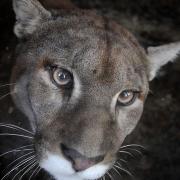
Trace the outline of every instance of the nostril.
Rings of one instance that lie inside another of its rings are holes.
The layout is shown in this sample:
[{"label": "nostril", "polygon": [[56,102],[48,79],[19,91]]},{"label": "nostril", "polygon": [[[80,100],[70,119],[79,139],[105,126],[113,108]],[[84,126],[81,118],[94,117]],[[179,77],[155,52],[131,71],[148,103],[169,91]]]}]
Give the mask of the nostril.
[{"label": "nostril", "polygon": [[74,158],[78,158],[82,156],[79,152],[71,148],[68,148],[66,145],[62,144],[61,143],[61,148],[62,152],[66,158],[70,159],[71,160],[76,159]]},{"label": "nostril", "polygon": [[100,156],[89,158],[83,155],[74,149],[70,148],[69,149],[66,145],[62,144],[61,145],[61,149],[63,154],[66,158],[72,162],[73,168],[77,171],[81,171],[86,169],[102,161],[103,161],[104,157],[105,156]]},{"label": "nostril", "polygon": [[66,145],[62,144],[61,145],[61,149],[64,156],[68,159],[73,160],[73,156],[74,158],[78,155],[76,155],[76,151],[72,149],[67,147]]}]

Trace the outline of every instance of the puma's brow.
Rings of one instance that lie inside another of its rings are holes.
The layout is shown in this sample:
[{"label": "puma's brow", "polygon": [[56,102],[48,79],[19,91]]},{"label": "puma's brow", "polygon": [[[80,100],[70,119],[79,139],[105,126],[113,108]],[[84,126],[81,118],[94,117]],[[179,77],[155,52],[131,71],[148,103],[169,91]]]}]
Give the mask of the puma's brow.
[{"label": "puma's brow", "polygon": [[39,70],[40,69],[45,68],[49,66],[54,66],[68,68],[66,69],[71,70],[71,68],[67,67],[64,63],[60,63],[63,61],[67,61],[67,59],[65,58],[57,58],[59,59],[55,58],[50,58],[44,57],[46,58],[41,58],[42,60],[41,59],[37,66]]}]

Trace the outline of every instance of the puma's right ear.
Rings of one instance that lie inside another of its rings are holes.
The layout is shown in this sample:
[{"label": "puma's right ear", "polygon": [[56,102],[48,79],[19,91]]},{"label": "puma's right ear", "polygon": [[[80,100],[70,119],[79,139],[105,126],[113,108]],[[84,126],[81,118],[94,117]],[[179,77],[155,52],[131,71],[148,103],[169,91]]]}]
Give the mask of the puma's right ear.
[{"label": "puma's right ear", "polygon": [[161,67],[169,62],[171,62],[177,58],[178,54],[180,54],[180,42],[175,42],[177,43],[172,43],[165,45],[154,47],[150,47],[147,49],[148,53],[149,67],[149,80],[151,81],[156,75],[156,74]]},{"label": "puma's right ear", "polygon": [[18,38],[21,38],[29,34],[31,34],[35,31],[38,26],[40,26],[43,21],[51,17],[51,13],[44,8],[37,0],[13,0],[13,8],[15,12],[16,16],[16,20],[17,20],[15,25],[14,30],[15,33]]}]

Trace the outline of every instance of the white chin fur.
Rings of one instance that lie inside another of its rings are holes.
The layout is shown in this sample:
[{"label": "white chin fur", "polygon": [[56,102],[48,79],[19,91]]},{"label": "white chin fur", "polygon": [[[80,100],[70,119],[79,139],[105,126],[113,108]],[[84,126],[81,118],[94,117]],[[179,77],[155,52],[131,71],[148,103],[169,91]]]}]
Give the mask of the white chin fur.
[{"label": "white chin fur", "polygon": [[57,180],[88,180],[86,179],[93,180],[99,178],[104,175],[109,168],[109,166],[105,165],[96,165],[89,168],[83,171],[76,173],[72,167],[72,165],[69,161],[58,155],[47,153],[46,157],[48,158],[44,159],[40,162],[40,166],[48,172]]},{"label": "white chin fur", "polygon": [[107,165],[97,165],[93,166],[83,171],[78,173],[79,176],[82,177],[83,180],[87,180],[85,179],[92,180],[97,179],[101,177],[106,173],[109,168],[109,166]]}]

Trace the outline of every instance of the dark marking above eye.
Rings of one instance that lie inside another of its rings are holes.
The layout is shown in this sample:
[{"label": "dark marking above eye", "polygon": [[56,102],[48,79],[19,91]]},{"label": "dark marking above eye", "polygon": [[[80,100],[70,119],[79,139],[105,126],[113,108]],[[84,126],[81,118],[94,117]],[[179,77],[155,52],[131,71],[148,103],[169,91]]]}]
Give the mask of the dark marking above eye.
[{"label": "dark marking above eye", "polygon": [[99,76],[100,79],[103,83],[112,81],[113,75],[113,71],[115,63],[111,60],[112,48],[112,46],[109,35],[108,34],[109,28],[110,30],[108,19],[106,18],[104,18],[104,22],[105,36],[105,43],[104,43],[105,45],[104,52],[101,59],[101,71],[99,75]]},{"label": "dark marking above eye", "polygon": [[41,58],[37,59],[37,63],[38,62],[36,66],[37,68],[37,70],[41,70],[41,69],[45,70],[49,70],[47,69],[53,64],[53,60],[45,56],[46,57],[39,57]]}]

